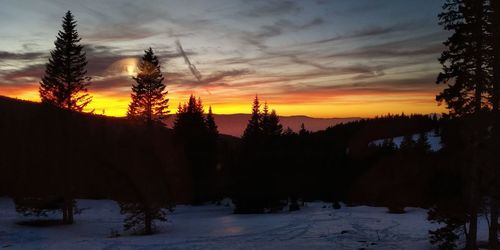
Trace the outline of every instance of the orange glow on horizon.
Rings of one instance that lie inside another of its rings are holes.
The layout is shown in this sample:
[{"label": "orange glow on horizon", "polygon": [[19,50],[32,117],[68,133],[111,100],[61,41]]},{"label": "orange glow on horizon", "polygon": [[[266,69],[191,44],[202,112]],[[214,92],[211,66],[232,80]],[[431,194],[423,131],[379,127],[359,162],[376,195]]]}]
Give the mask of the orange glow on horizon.
[{"label": "orange glow on horizon", "polygon": [[[275,109],[279,115],[287,116],[296,115],[304,115],[319,118],[336,118],[359,117],[369,118],[382,115],[403,113],[410,114],[426,114],[447,112],[444,105],[439,105],[435,102],[433,92],[427,93],[395,93],[388,95],[365,93],[334,96],[327,98],[321,93],[321,98],[315,98],[314,93],[309,97],[304,94],[298,102],[297,97],[291,96],[276,97],[259,95],[261,102],[267,101],[271,109]],[[92,111],[96,114],[118,117],[125,117],[130,100],[130,94],[104,93],[91,92],[93,99],[86,109],[87,113]],[[201,98],[206,110],[211,106],[215,114],[221,114],[250,113],[253,95],[249,95],[237,98],[232,97],[225,101],[224,97],[203,93],[192,93]],[[16,89],[0,89],[0,95],[26,100],[39,102],[38,87],[30,87],[22,90]],[[171,114],[175,114],[179,103],[184,103],[190,95],[185,93],[177,93],[169,91],[169,109]]]}]

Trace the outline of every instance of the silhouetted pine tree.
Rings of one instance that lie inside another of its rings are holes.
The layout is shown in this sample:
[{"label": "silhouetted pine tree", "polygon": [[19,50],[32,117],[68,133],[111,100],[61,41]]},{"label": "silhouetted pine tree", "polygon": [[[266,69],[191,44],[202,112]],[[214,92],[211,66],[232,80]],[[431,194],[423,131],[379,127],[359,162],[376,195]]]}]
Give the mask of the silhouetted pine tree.
[{"label": "silhouetted pine tree", "polygon": [[272,136],[279,136],[282,134],[283,128],[281,124],[280,125],[280,121],[279,117],[274,109],[271,112],[270,116],[269,114],[269,123],[266,134],[267,133]]},{"label": "silhouetted pine tree", "polygon": [[208,131],[209,136],[212,138],[216,138],[219,134],[218,128],[215,122],[214,116],[213,115],[211,106],[209,106],[209,110],[206,119],[206,123]]},{"label": "silhouetted pine tree", "polygon": [[[232,197],[235,207],[235,213],[260,213],[264,212],[265,206],[265,202],[262,194],[265,189],[265,185],[260,180],[257,186],[253,180],[257,179],[260,171],[262,162],[262,156],[261,143],[262,137],[262,114],[260,110],[260,103],[257,95],[256,94],[252,106],[252,113],[242,137],[243,144],[241,152],[242,163],[239,167],[236,176],[235,187],[235,191]],[[260,173],[261,177],[264,173]]]},{"label": "silhouetted pine tree", "polygon": [[[269,109],[266,102],[262,112],[260,110],[260,105],[257,95],[253,101],[252,110],[252,114],[246,128],[242,139],[243,143],[242,153],[243,163],[238,174],[236,194],[233,198],[235,205],[235,213],[261,213],[267,210],[272,211],[282,210],[284,204],[280,201],[286,199],[285,182],[283,178],[282,162],[279,161],[282,148],[280,146],[281,141],[282,127],[275,111],[269,113]],[[259,183],[257,186],[252,180],[259,179]]]},{"label": "silhouetted pine tree", "polygon": [[253,102],[252,111],[251,117],[244,132],[243,137],[244,140],[253,138],[258,137],[262,134],[261,123],[261,117],[262,115],[260,111],[260,104],[258,98],[258,96],[256,95]]},{"label": "silhouetted pine tree", "polygon": [[454,32],[444,44],[447,48],[442,54],[439,60],[443,67],[442,72],[438,75],[437,84],[448,84],[447,88],[440,93],[436,98],[438,102],[446,102],[451,116],[460,116],[466,114],[478,113],[483,109],[488,109],[492,106],[488,99],[491,97],[492,83],[491,75],[492,77],[491,56],[492,52],[491,25],[491,15],[490,11],[489,0],[447,0],[443,7],[443,12],[439,15],[440,23],[446,30]]},{"label": "silhouetted pine tree", "polygon": [[63,30],[59,32],[56,40],[54,43],[55,49],[51,51],[49,61],[46,65],[45,73],[40,83],[39,92],[42,103],[45,103],[66,109],[81,112],[91,100],[91,96],[86,92],[89,85],[90,77],[85,76],[87,72],[85,68],[87,64],[86,55],[83,50],[83,46],[79,44],[81,40],[76,29],[76,22],[72,14],[69,10],[63,19],[62,26]]},{"label": "silhouetted pine tree", "polygon": [[[446,49],[442,54],[440,59],[443,69],[437,80],[438,84],[443,83],[449,86],[435,98],[440,102],[446,102],[450,115],[458,117],[470,115],[477,116],[485,110],[490,110],[492,106],[491,99],[494,92],[492,82],[492,54],[493,42],[492,38],[491,9],[490,0],[447,0],[443,7],[443,12],[439,15],[440,23],[445,29],[453,32],[445,43]],[[467,220],[469,230],[466,235],[466,248],[471,249],[476,249],[477,227],[477,216],[479,204],[481,197],[478,179],[480,159],[477,155],[478,146],[482,139],[476,136],[483,132],[475,131],[469,136],[468,155],[459,155],[469,162],[463,171],[467,181]],[[442,207],[436,206],[437,214],[446,216],[446,212],[438,211]],[[436,231],[431,232],[431,237],[436,237]],[[478,126],[475,130],[481,130]]]},{"label": "silhouetted pine tree", "polygon": [[[147,126],[146,136],[150,137],[149,141],[152,143],[152,128],[153,124],[162,124],[162,121],[168,113],[168,98],[165,98],[169,91],[165,91],[166,86],[163,82],[164,79],[161,72],[161,67],[158,58],[150,47],[145,53],[141,61],[138,66],[138,72],[136,77],[133,77],[136,83],[132,86],[131,102],[129,106],[127,114],[128,118],[142,122]],[[121,213],[126,215],[124,222],[124,230],[133,230],[135,234],[140,232],[147,235],[154,232],[154,220],[166,221],[166,214],[164,211],[165,206],[139,200],[135,202],[120,202]]]},{"label": "silhouetted pine tree", "polygon": [[271,135],[270,134],[270,130],[269,132],[270,126],[270,115],[268,106],[267,102],[264,102],[264,106],[260,117],[260,126],[262,134],[262,135],[267,136]]},{"label": "silhouetted pine tree", "polygon": [[[62,29],[58,34],[55,43],[54,41],[55,49],[51,51],[49,61],[46,65],[45,75],[42,78],[40,83],[39,92],[42,103],[44,103],[68,110],[80,112],[90,103],[92,98],[87,92],[87,88],[90,84],[90,77],[85,76],[87,72],[85,68],[87,64],[86,55],[82,48],[84,48],[80,43],[81,39],[76,29],[77,24],[72,14],[69,10],[63,18]],[[74,207],[76,203],[69,195],[64,196],[64,201],[61,203],[63,215],[63,222],[67,224],[73,224]],[[66,135],[67,138],[71,135]]]},{"label": "silhouetted pine tree", "polygon": [[129,106],[127,116],[133,119],[139,120],[147,124],[157,123],[161,123],[168,113],[168,98],[165,97],[169,92],[165,90],[166,86],[163,82],[164,78],[162,75],[160,63],[152,48],[149,48],[145,53],[141,61],[138,66],[138,72],[136,77],[133,77],[136,83],[132,87],[132,92],[131,96],[132,100]]},{"label": "silhouetted pine tree", "polygon": [[200,138],[200,137],[205,138],[208,132],[208,131],[204,116],[204,111],[201,99],[197,100],[195,96],[191,95],[189,98],[188,102],[182,105],[179,105],[174,124],[173,128],[176,136],[181,138],[182,140]]},{"label": "silhouetted pine tree", "polygon": [[305,136],[309,134],[310,133],[307,129],[306,131],[305,125],[306,124],[302,123],[298,134],[301,136]]},{"label": "silhouetted pine tree", "polygon": [[207,192],[208,192],[207,199],[212,201],[222,199],[221,192],[222,183],[221,182],[219,172],[217,167],[219,160],[218,154],[219,150],[218,140],[219,134],[218,128],[215,121],[211,106],[209,106],[209,110],[206,119],[206,123],[208,136],[207,145],[207,165],[208,171],[207,178],[208,178],[207,183],[208,183]]},{"label": "silhouetted pine tree", "polygon": [[283,135],[286,136],[292,136],[297,135],[289,126],[284,130]]},{"label": "silhouetted pine tree", "polygon": [[493,69],[493,96],[492,94],[493,109],[498,112],[500,109],[500,65],[500,2],[498,1],[490,0],[492,13],[491,24],[492,22],[492,38],[493,42],[492,49],[493,61],[492,65]]},{"label": "silhouetted pine tree", "polygon": [[[495,148],[500,144],[500,65],[500,1],[491,0],[492,18],[492,36],[493,44],[492,48],[493,62],[493,92],[492,97],[494,116],[493,133],[491,145]],[[498,231],[500,227],[498,221],[500,206],[500,187],[498,178],[496,178],[496,187],[492,193],[491,198],[490,221],[491,221],[489,233],[489,244],[491,249],[500,249],[498,238]],[[500,176],[498,173],[498,166],[500,165],[497,159],[499,157],[492,157],[494,167],[490,171],[490,176]]]},{"label": "silhouetted pine tree", "polygon": [[413,135],[409,134],[404,136],[399,148],[400,148],[401,151],[409,151],[414,149],[415,145],[415,141],[413,139]]},{"label": "silhouetted pine tree", "polygon": [[431,146],[428,139],[427,133],[423,132],[421,133],[420,133],[418,138],[415,144],[415,148],[421,153],[425,153],[423,154],[430,152],[431,148]]},{"label": "silhouetted pine tree", "polygon": [[191,95],[187,103],[179,106],[173,128],[175,137],[179,144],[183,146],[187,156],[193,177],[194,205],[200,205],[204,202],[211,200],[212,179],[215,166],[213,158],[213,147],[210,143],[209,129],[204,116],[204,111],[201,99],[197,100],[195,96]]}]

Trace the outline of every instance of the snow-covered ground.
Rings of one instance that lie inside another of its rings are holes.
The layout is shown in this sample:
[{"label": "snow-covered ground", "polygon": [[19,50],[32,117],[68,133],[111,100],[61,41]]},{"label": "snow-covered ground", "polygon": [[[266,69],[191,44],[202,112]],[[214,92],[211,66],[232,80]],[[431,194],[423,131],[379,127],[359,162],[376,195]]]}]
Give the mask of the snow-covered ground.
[{"label": "snow-covered ground", "polygon": [[[441,138],[438,134],[437,136],[434,131],[432,131],[426,133],[432,151],[439,151],[442,147]],[[392,138],[394,143],[398,148],[403,140],[404,136],[399,136],[401,137],[396,137]],[[378,145],[378,146],[382,145],[385,139],[381,139],[370,142],[370,144]],[[412,137],[414,141],[417,141],[419,134],[413,134]]]},{"label": "snow-covered ground", "polygon": [[[116,204],[112,201],[78,200],[79,207],[85,210],[75,217],[76,223],[72,225],[45,227],[32,227],[15,224],[27,218],[16,213],[13,202],[6,198],[0,198],[0,248],[5,249],[180,249],[362,249],[434,249],[428,242],[428,230],[435,227],[426,221],[426,209],[408,208],[406,214],[388,214],[386,208],[360,207],[343,207],[336,211],[323,202],[309,203],[301,211],[256,215],[232,215],[232,208],[225,206],[202,206],[198,207],[178,206],[170,216],[168,222],[160,224],[160,233],[150,236],[135,236],[122,232],[122,217]],[[109,237],[113,230],[120,232],[121,236],[114,238]],[[486,237],[484,232],[480,237]]]}]

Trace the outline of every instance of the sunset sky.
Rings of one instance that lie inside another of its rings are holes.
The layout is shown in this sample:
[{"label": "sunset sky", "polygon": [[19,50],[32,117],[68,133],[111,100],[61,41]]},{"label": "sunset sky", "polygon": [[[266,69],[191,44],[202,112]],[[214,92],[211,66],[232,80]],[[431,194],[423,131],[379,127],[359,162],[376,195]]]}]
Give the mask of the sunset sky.
[{"label": "sunset sky", "polygon": [[[77,28],[86,47],[89,75],[93,80],[89,90],[93,97],[91,107],[96,113],[123,117],[130,100],[130,90],[136,63],[145,49],[152,46],[161,60],[170,99],[170,111],[175,112],[179,102],[186,100],[191,93],[201,97],[206,105],[211,105],[216,113],[250,113],[252,98],[257,94],[281,115],[306,115],[314,117],[368,117],[390,113],[440,113],[445,110],[435,102],[435,96],[441,87],[434,83],[440,68],[437,58],[443,49],[442,43],[448,35],[438,24],[437,18],[442,2],[437,0],[312,0],[305,1],[233,0],[157,0],[143,1],[115,0],[111,1],[57,0],[0,0],[0,95],[38,101],[38,85],[65,12],[70,9],[78,22]],[[175,40],[180,41],[190,59],[203,76],[201,81],[196,80],[176,48]]]}]

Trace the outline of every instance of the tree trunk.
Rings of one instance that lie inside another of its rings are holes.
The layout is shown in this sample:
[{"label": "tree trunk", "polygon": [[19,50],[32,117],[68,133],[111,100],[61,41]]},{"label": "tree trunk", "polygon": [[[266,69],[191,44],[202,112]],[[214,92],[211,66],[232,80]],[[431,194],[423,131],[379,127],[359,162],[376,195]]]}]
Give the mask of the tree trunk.
[{"label": "tree trunk", "polygon": [[65,198],[63,202],[63,223],[66,224],[72,224],[74,220],[73,217],[73,200],[71,199],[67,199]]},{"label": "tree trunk", "polygon": [[68,206],[67,204],[68,214],[68,220],[67,224],[73,224],[74,220],[73,215],[74,215],[73,206],[73,202],[70,198],[70,200],[68,200]]},{"label": "tree trunk", "polygon": [[490,249],[499,249],[498,236],[498,216],[499,218],[498,209],[498,202],[496,199],[492,199],[491,203],[491,207],[490,216],[491,224],[489,230],[489,243]]},{"label": "tree trunk", "polygon": [[[495,113],[494,120],[494,128],[495,138],[500,132],[500,124],[498,124],[498,119],[500,111],[500,0],[494,0],[490,2],[492,7],[493,15],[492,21],[493,33],[493,97],[493,109]],[[489,241],[490,249],[499,249],[498,234],[498,216],[499,202],[493,198],[491,205],[491,225],[489,231]]]},{"label": "tree trunk", "polygon": [[144,220],[145,225],[145,229],[144,233],[147,235],[153,234],[152,233],[152,217],[151,210],[148,208],[146,208],[144,212],[145,214],[145,222]]},{"label": "tree trunk", "polygon": [[473,204],[470,211],[469,231],[468,236],[466,249],[470,250],[474,250],[478,249],[477,246],[477,208],[476,204]]},{"label": "tree trunk", "polygon": [[479,160],[477,153],[478,145],[477,141],[479,136],[476,133],[472,138],[472,161],[470,162],[470,166],[468,166],[468,190],[467,194],[469,215],[469,228],[466,243],[466,249],[471,250],[477,250],[477,225],[478,217],[477,219],[479,197],[478,196],[477,180]]},{"label": "tree trunk", "polygon": [[493,97],[493,107],[495,111],[499,111],[500,101],[500,1],[496,0],[492,0],[491,3],[493,14],[492,24],[493,30],[493,54],[494,58],[493,67],[493,86],[494,90]]},{"label": "tree trunk", "polygon": [[63,204],[62,213],[63,211],[63,218],[62,220],[64,224],[67,224],[68,219],[68,215],[67,211],[66,206],[67,205]]},{"label": "tree trunk", "polygon": [[473,32],[477,43],[475,46],[476,49],[474,57],[475,61],[475,90],[475,97],[474,104],[475,108],[474,112],[477,114],[481,113],[482,105],[483,93],[485,89],[485,84],[486,84],[483,66],[484,62],[483,57],[484,36],[483,31],[483,24],[484,14],[483,16],[484,6],[481,0],[473,4],[475,11],[476,19]]}]

